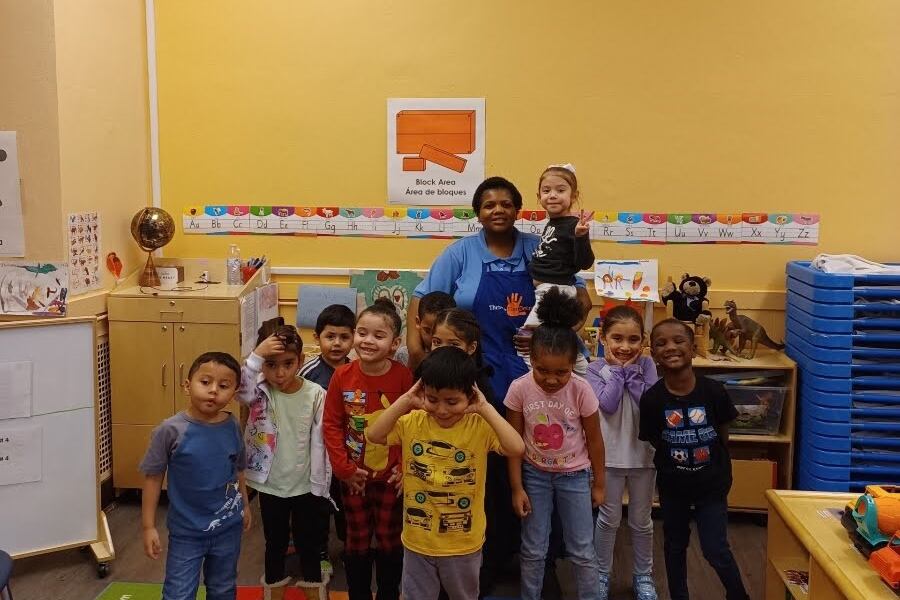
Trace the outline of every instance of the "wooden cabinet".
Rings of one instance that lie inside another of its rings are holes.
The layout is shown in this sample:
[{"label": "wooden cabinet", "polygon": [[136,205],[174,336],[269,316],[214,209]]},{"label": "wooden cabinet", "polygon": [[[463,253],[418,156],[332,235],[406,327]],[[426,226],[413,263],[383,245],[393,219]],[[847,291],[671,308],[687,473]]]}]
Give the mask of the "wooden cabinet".
[{"label": "wooden cabinet", "polygon": [[699,357],[694,358],[693,365],[699,374],[733,373],[738,377],[742,371],[783,371],[783,383],[786,389],[781,417],[780,428],[774,435],[741,434],[732,429],[729,438],[729,449],[732,459],[733,485],[728,498],[729,509],[748,512],[765,512],[767,508],[765,490],[775,488],[790,489],[792,484],[796,399],[796,363],[780,352],[759,353],[754,359],[734,361],[713,361]]},{"label": "wooden cabinet", "polygon": [[[147,447],[152,430],[159,423],[187,406],[187,398],[183,385],[191,365],[198,355],[208,351],[226,352],[239,359],[241,355],[240,316],[240,299],[258,286],[262,279],[259,275],[244,286],[211,285],[199,291],[143,293],[138,286],[125,287],[112,293],[108,301],[110,352],[113,484],[117,488],[135,488],[141,486],[142,478],[137,467]],[[232,404],[227,409],[238,415],[237,404]]]}]

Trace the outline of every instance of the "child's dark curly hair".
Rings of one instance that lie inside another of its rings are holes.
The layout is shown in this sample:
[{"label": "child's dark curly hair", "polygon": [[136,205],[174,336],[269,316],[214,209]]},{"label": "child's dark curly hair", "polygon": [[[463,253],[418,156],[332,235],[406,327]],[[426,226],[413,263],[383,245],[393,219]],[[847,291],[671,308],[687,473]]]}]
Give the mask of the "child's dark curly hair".
[{"label": "child's dark curly hair", "polygon": [[373,304],[361,311],[357,319],[357,324],[363,316],[370,314],[379,316],[385,319],[386,323],[391,326],[395,337],[400,335],[402,328],[402,322],[395,306],[392,301],[386,298],[377,298]]},{"label": "child's dark curly hair", "polygon": [[579,350],[579,338],[572,328],[582,320],[583,314],[583,308],[577,298],[563,294],[558,287],[554,286],[544,294],[537,308],[537,315],[542,324],[534,330],[531,340],[530,349],[532,356],[536,356],[543,352],[558,355],[568,355],[574,364]]},{"label": "child's dark curly hair", "polygon": [[303,343],[298,331],[294,326],[285,324],[283,317],[276,317],[263,322],[258,331],[257,346],[269,337],[275,335],[280,338],[285,347],[285,351],[290,351],[302,356],[303,348]]}]

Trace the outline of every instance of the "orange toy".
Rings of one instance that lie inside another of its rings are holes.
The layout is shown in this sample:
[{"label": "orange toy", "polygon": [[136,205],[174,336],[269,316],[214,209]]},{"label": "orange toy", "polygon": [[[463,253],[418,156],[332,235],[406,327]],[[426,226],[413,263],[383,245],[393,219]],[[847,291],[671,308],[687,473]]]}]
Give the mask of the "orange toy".
[{"label": "orange toy", "polygon": [[866,487],[866,491],[874,498],[877,509],[877,521],[879,529],[887,535],[891,532],[895,532],[900,530],[900,486],[876,485],[871,485]]}]

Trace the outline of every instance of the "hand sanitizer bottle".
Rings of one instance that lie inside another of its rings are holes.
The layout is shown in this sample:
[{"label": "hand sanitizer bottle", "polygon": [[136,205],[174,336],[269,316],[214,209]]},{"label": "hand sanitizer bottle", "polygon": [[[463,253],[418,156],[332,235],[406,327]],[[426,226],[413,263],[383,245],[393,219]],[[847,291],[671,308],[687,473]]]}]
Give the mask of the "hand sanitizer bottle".
[{"label": "hand sanitizer bottle", "polygon": [[241,261],[239,247],[235,244],[231,244],[229,248],[229,254],[226,263],[227,285],[242,285],[241,266]]}]

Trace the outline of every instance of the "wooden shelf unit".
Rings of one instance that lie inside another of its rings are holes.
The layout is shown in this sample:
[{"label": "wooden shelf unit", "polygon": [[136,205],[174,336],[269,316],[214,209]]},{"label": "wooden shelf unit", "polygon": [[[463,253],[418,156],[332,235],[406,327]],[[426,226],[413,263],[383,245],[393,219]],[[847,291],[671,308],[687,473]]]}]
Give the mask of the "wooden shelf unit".
[{"label": "wooden shelf unit", "polygon": [[[786,391],[782,412],[780,430],[776,435],[743,434],[730,430],[729,447],[732,457],[733,478],[734,482],[728,500],[730,509],[734,511],[764,513],[768,507],[764,494],[766,490],[774,487],[788,489],[792,487],[797,384],[796,363],[780,352],[764,352],[760,350],[754,359],[715,361],[696,356],[692,362],[697,372],[705,375],[730,372],[772,370],[783,371]],[[775,482],[771,475],[775,468]]]},{"label": "wooden shelf unit", "polygon": [[[185,287],[198,288],[190,291],[163,291],[137,286],[134,281],[127,281],[109,295],[108,303],[110,354],[113,484],[114,488],[140,488],[143,482],[137,467],[147,448],[153,428],[186,406],[186,397],[182,387],[189,368],[196,357],[207,351],[224,351],[241,360],[240,299],[263,283],[263,272],[259,270],[246,285],[194,284],[202,270],[208,270],[213,281],[224,280],[224,261],[160,259],[156,265],[177,264],[185,267]],[[227,408],[237,416],[238,410],[235,402]]]}]

